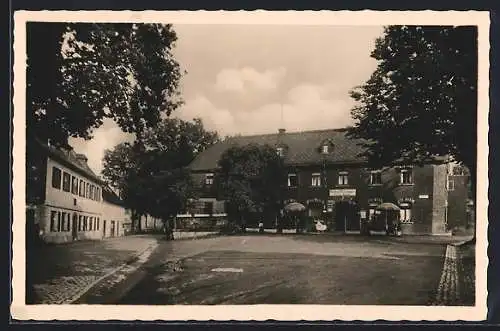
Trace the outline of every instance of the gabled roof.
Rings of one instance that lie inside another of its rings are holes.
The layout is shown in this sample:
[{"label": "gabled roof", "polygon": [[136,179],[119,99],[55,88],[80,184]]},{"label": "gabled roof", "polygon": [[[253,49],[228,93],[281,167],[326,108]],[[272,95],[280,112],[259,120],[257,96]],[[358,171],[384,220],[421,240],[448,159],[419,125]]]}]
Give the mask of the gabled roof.
[{"label": "gabled roof", "polygon": [[[358,139],[351,139],[346,136],[347,129],[330,129],[328,130],[322,130],[269,134],[242,136],[230,137],[223,141],[212,146],[198,155],[189,167],[194,171],[202,171],[213,170],[217,168],[218,161],[224,152],[232,146],[241,146],[251,144],[265,145],[266,144],[273,146],[282,145],[287,145],[287,150],[284,159],[285,163],[289,165],[297,165],[318,164],[325,160],[329,163],[361,163],[367,161],[358,155],[365,150],[360,144],[365,141]],[[325,155],[320,153],[319,148],[324,141],[330,141],[335,147],[331,153]]]},{"label": "gabled roof", "polygon": [[100,177],[95,174],[85,161],[84,162],[77,157],[78,154],[71,149],[56,148],[55,146],[45,144],[37,139],[37,142],[44,151],[51,157],[78,173],[91,179],[100,184],[103,184],[104,182]]},{"label": "gabled roof", "polygon": [[102,190],[102,196],[103,200],[112,204],[114,204],[119,206],[123,206],[123,202],[115,192],[107,185],[103,185]]}]

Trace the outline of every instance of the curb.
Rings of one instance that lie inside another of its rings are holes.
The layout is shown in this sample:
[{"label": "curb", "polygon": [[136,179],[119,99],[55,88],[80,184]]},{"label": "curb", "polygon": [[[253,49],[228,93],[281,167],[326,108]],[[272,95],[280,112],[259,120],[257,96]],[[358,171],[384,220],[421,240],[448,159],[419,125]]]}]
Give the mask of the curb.
[{"label": "curb", "polygon": [[139,260],[141,256],[149,252],[153,252],[157,247],[159,243],[154,243],[149,245],[143,250],[138,253],[133,255],[131,258],[127,259],[124,263],[102,276],[97,279],[70,298],[66,300],[62,300],[62,302],[58,302],[54,304],[70,304],[74,303],[88,292],[95,286],[102,281],[107,278],[129,265]]},{"label": "curb", "polygon": [[448,244],[446,248],[445,259],[444,258],[443,268],[434,303],[433,304],[434,306],[439,305],[456,305],[460,297],[460,291],[458,275],[458,270],[459,256],[457,252],[457,246]]},{"label": "curb", "polygon": [[221,236],[221,234],[216,232],[213,233],[201,236],[197,236],[182,238],[174,238],[174,242],[175,241],[192,240],[203,239],[215,237]]}]

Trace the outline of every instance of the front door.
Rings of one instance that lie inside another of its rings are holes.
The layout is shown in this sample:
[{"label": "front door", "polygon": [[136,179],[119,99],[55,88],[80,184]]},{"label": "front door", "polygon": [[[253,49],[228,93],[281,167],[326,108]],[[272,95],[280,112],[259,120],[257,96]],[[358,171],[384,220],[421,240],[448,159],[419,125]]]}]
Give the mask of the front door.
[{"label": "front door", "polygon": [[77,235],[77,227],[78,217],[76,213],[74,213],[72,219],[72,238],[73,240],[77,240],[78,236]]},{"label": "front door", "polygon": [[336,203],[335,208],[335,227],[336,231],[360,231],[360,220],[356,203],[348,201],[341,201]]}]

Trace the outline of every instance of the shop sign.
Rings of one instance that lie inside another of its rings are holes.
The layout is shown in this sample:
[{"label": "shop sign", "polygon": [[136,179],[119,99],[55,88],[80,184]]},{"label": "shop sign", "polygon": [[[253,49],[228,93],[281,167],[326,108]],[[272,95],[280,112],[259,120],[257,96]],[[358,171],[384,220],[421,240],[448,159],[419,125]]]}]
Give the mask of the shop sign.
[{"label": "shop sign", "polygon": [[334,197],[352,197],[356,196],[356,189],[330,189],[329,194],[329,196]]},{"label": "shop sign", "polygon": [[428,199],[429,197],[430,196],[426,194],[423,194],[419,195],[419,198],[422,199]]}]

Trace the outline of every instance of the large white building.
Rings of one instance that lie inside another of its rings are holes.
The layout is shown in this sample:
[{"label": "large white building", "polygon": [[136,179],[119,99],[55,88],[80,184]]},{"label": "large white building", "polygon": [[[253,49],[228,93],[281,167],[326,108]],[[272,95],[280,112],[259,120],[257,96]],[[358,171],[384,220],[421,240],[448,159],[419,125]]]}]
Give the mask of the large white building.
[{"label": "large white building", "polygon": [[81,240],[98,240],[109,237],[123,236],[131,222],[129,212],[125,209],[117,195],[88,167],[86,155],[76,153],[71,149],[58,149],[52,146],[41,145],[45,171],[42,181],[41,193],[42,197],[36,204],[27,207],[27,228],[36,230],[43,241],[53,243],[60,243]]}]

